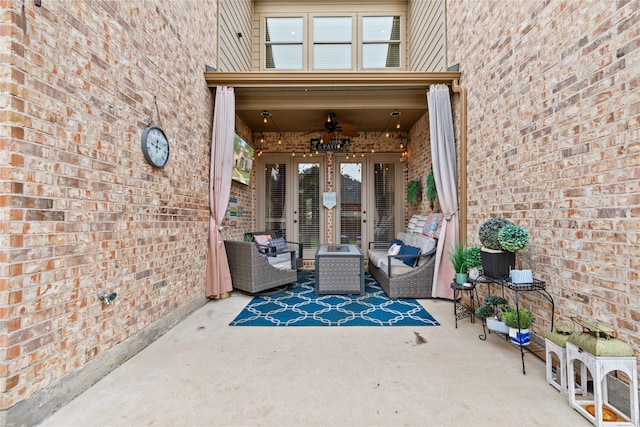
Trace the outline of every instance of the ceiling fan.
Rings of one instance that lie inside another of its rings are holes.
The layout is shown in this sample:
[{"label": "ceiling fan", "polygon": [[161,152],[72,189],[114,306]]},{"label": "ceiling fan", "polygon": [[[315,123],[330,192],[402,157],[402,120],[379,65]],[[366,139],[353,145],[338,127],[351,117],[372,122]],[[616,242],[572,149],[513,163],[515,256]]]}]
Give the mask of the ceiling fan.
[{"label": "ceiling fan", "polygon": [[358,137],[359,133],[354,125],[343,123],[337,121],[334,112],[328,112],[324,124],[324,129],[322,129],[322,141],[327,142],[334,138],[339,134],[342,134],[349,137]]}]

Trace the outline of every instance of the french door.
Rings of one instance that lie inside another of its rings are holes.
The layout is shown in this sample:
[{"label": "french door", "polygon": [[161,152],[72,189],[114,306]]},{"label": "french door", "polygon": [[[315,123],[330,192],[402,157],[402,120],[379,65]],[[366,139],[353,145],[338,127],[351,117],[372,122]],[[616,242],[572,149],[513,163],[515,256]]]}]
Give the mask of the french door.
[{"label": "french door", "polygon": [[333,190],[336,194],[336,206],[332,208],[333,215],[326,216],[327,209],[322,204],[327,174],[325,157],[321,155],[310,157],[292,156],[284,154],[266,154],[258,158],[256,180],[257,207],[256,222],[259,230],[281,230],[288,240],[304,243],[304,259],[313,259],[318,246],[327,242],[327,229],[334,243],[358,245],[365,254],[370,241],[391,241],[404,225],[403,169],[397,155],[370,155],[363,158],[336,154],[334,158]]},{"label": "french door", "polygon": [[256,217],[258,228],[262,230],[275,230],[282,231],[288,240],[303,243],[304,250],[303,259],[313,259],[317,247],[324,242],[325,230],[325,213],[322,207],[322,194],[321,183],[325,182],[325,164],[324,157],[319,155],[311,157],[293,157],[289,155],[262,155],[257,164],[257,183],[256,187],[258,208]]},{"label": "french door", "polygon": [[403,214],[404,210],[402,189],[403,177],[402,164],[396,155],[372,155],[364,157],[336,155],[335,184],[338,202],[334,219],[334,241],[343,244],[357,244],[365,254],[370,241],[383,241],[388,242],[395,238],[396,233],[402,229],[404,221]]}]

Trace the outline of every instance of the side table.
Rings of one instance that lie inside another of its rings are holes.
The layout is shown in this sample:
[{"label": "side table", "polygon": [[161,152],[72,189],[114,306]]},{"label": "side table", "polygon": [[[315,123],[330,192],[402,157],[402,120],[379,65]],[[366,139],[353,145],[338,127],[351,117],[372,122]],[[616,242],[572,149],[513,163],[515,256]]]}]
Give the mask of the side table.
[{"label": "side table", "polygon": [[[469,317],[471,318],[471,323],[474,323],[475,317],[475,303],[474,298],[476,297],[475,292],[475,283],[459,284],[452,280],[451,287],[453,290],[454,308],[455,326],[457,329],[457,321]],[[469,292],[470,302],[470,309],[460,302],[458,300],[462,291],[466,291]]]}]

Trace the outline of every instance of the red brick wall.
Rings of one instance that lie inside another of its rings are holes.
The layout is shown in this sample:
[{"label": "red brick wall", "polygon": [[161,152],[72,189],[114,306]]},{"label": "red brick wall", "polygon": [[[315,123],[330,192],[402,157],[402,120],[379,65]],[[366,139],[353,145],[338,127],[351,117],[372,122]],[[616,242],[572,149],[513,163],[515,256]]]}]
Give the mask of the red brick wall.
[{"label": "red brick wall", "polygon": [[[160,319],[196,301],[204,302],[204,280],[208,227],[208,191],[212,109],[212,96],[203,77],[205,64],[216,66],[216,1],[166,2],[91,1],[43,0],[40,8],[31,1],[1,1],[0,6],[2,45],[0,115],[0,214],[2,221],[0,292],[1,327],[0,332],[0,411],[53,385]],[[154,169],[145,162],[140,147],[140,135],[149,121],[162,126],[171,143],[170,161],[164,169]],[[119,294],[111,306],[103,305],[96,297],[101,290]]]},{"label": "red brick wall", "polygon": [[[640,249],[640,154],[640,31],[640,1],[545,2],[523,1],[479,1],[447,1],[448,65],[460,63],[461,82],[468,90],[468,172],[469,242],[478,244],[477,231],[481,223],[489,217],[504,216],[525,227],[531,234],[531,245],[517,254],[522,264],[533,269],[536,276],[544,280],[555,299],[557,313],[606,323],[614,327],[622,339],[640,351]],[[537,331],[549,329],[549,307],[541,300],[531,298],[528,304],[534,305]]]}]

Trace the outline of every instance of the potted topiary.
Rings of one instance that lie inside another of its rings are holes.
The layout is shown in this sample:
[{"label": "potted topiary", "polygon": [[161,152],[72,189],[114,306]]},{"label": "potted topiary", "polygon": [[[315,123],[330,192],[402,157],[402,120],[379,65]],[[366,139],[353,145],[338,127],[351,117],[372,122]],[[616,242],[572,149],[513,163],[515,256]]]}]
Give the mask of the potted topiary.
[{"label": "potted topiary", "polygon": [[479,247],[472,247],[467,249],[467,259],[468,275],[471,280],[476,280],[479,276],[479,269],[482,267],[481,250]]},{"label": "potted topiary", "polygon": [[517,310],[513,308],[509,308],[502,313],[502,318],[506,326],[509,327],[509,337],[514,344],[521,345],[528,345],[530,342],[530,333],[529,329],[533,320],[533,314],[528,310],[521,308]]},{"label": "potted topiary", "polygon": [[479,239],[483,246],[481,250],[482,264],[484,272],[487,276],[503,279],[508,279],[510,275],[510,271],[515,268],[516,255],[515,252],[527,246],[529,240],[529,236],[525,229],[512,223],[512,222],[503,218],[492,218],[484,222],[479,229]]},{"label": "potted topiary", "polygon": [[456,274],[456,278],[455,280],[457,284],[465,284],[467,281],[467,248],[463,242],[460,242],[453,245],[449,254],[449,259]]},{"label": "potted topiary", "polygon": [[508,309],[508,301],[503,297],[493,295],[489,295],[484,301],[482,305],[476,309],[475,316],[485,321],[488,329],[505,334],[509,332],[509,329],[502,320],[502,313]]}]

